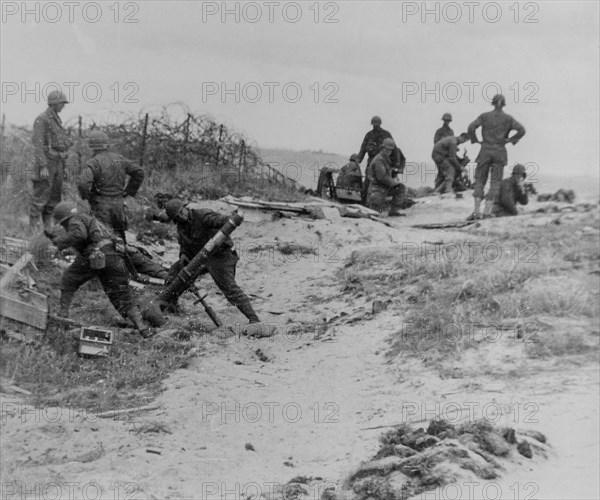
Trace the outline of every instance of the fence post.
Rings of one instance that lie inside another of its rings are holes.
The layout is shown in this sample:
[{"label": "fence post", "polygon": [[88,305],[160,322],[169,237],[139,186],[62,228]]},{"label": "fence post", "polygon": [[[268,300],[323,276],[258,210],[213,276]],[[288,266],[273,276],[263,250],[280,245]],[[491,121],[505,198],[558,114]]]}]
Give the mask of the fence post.
[{"label": "fence post", "polygon": [[184,163],[187,167],[187,160],[186,162],[187,154],[187,147],[189,139],[189,130],[191,115],[192,114],[188,113],[184,124],[184,134],[183,155]]},{"label": "fence post", "polygon": [[218,166],[219,157],[221,144],[222,140],[223,129],[223,125],[221,123],[219,130],[219,136],[216,154],[215,162],[215,166]]},{"label": "fence post", "polygon": [[141,149],[140,156],[139,165],[143,167],[144,165],[145,154],[147,137],[147,131],[149,115],[146,113],[143,126],[142,137]]},{"label": "fence post", "polygon": [[2,117],[0,133],[0,142],[4,143],[5,122],[5,115],[3,112]]},{"label": "fence post", "polygon": [[245,142],[242,138],[240,145],[240,154],[238,172],[238,180],[241,184],[242,176],[242,172],[244,168],[245,152]]}]

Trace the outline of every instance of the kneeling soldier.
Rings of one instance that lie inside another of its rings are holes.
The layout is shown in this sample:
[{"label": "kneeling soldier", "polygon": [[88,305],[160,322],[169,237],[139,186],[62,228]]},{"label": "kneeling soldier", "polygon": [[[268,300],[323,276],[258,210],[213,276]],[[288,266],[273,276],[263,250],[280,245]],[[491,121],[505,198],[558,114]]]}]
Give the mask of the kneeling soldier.
[{"label": "kneeling soldier", "polygon": [[513,168],[511,177],[504,179],[501,183],[499,191],[496,194],[492,211],[492,215],[496,217],[509,216],[517,215],[518,211],[516,205],[518,203],[524,205],[528,204],[528,195],[524,183],[526,176],[526,170],[524,166],[520,164],[516,164]]},{"label": "kneeling soldier", "polygon": [[92,216],[80,213],[74,203],[64,202],[57,205],[53,213],[54,221],[65,229],[66,233],[58,236],[46,229],[44,233],[60,251],[72,247],[77,253],[76,259],[70,267],[66,269],[62,277],[59,315],[68,317],[71,303],[75,292],[85,283],[94,277],[99,279],[106,294],[117,311],[125,318],[129,318],[142,336],[146,339],[150,334],[148,327],[143,323],[139,306],[135,303],[128,285],[128,274],[124,261],[121,247],[125,245]]},{"label": "kneeling soldier", "polygon": [[[177,225],[180,257],[170,270],[170,280],[174,279],[178,274],[195,256],[218,231],[227,223],[229,218],[209,209],[199,208],[193,208],[178,199],[173,199],[166,204],[166,215]],[[232,305],[236,306],[248,319],[250,323],[259,323],[260,321],[248,298],[235,281],[236,265],[239,260],[237,253],[233,248],[233,241],[228,236],[221,246],[215,250],[207,262],[202,274],[209,273],[217,286]]]}]

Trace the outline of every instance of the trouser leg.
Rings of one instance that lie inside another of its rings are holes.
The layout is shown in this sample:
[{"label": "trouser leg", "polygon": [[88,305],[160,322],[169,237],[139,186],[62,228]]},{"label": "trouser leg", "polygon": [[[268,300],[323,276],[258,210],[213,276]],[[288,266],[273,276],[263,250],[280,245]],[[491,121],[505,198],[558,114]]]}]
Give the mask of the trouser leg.
[{"label": "trouser leg", "polygon": [[70,310],[70,306],[75,293],[81,286],[95,276],[94,272],[89,266],[85,258],[79,256],[72,265],[67,268],[63,274],[61,282],[61,293],[59,307],[59,315],[66,317],[68,317]]},{"label": "trouser leg", "polygon": [[248,319],[252,324],[260,321],[251,304],[250,300],[238,285],[235,280],[236,265],[238,260],[237,256],[238,255],[226,249],[222,254],[209,261],[207,268],[215,283],[231,304],[237,307]]},{"label": "trouser leg", "polygon": [[161,279],[165,279],[170,275],[166,268],[155,262],[140,251],[136,250],[129,250],[129,246],[127,250],[127,255],[136,271],[139,273],[154,277]]},{"label": "trouser leg", "polygon": [[121,256],[117,254],[106,254],[106,264],[104,269],[97,271],[97,275],[109,299],[117,311],[126,319],[129,312],[135,304],[129,285],[128,280],[129,275]]}]

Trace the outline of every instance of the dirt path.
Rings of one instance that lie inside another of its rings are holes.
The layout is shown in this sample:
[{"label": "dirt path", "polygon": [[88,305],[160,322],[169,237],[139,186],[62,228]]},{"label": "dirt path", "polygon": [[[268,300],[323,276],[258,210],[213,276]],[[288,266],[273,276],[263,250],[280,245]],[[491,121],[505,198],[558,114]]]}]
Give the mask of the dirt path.
[{"label": "dirt path", "polygon": [[[460,377],[443,379],[422,367],[418,359],[401,367],[385,359],[388,335],[397,331],[400,319],[387,310],[372,316],[370,304],[345,298],[335,277],[352,251],[359,248],[385,247],[447,238],[448,232],[414,231],[407,226],[416,219],[394,221],[400,230],[362,220],[318,221],[292,220],[269,221],[251,217],[236,233],[240,255],[239,282],[245,290],[255,292],[254,303],[265,321],[277,324],[281,333],[272,339],[252,340],[236,335],[225,338],[212,336],[201,339],[202,350],[189,369],[176,371],[165,383],[166,389],[155,402],[162,408],[124,420],[102,420],[67,410],[52,423],[48,418],[14,417],[4,419],[3,492],[6,498],[18,498],[23,486],[57,484],[75,483],[73,498],[95,498],[95,482],[102,490],[102,498],[207,498],[248,498],[261,492],[265,497],[294,477],[323,478],[307,486],[308,498],[319,498],[324,488],[339,482],[378,449],[377,438],[387,426],[407,421],[418,422],[438,415],[457,420],[498,414],[497,422],[518,427],[530,427],[547,434],[557,453],[550,461],[524,459],[496,483],[502,495],[486,490],[489,498],[593,498],[597,497],[598,439],[598,367],[535,372],[516,354],[514,343],[500,343],[470,362]],[[294,242],[313,248],[317,254],[285,256],[268,248],[283,242]],[[213,294],[210,302],[231,324],[242,319],[237,311]],[[517,371],[520,375],[508,380],[480,371],[482,362]],[[421,207],[418,223],[432,218],[428,213],[439,210],[438,199]],[[445,219],[457,218],[466,211],[464,201],[447,209]],[[439,490],[433,498],[458,498],[448,490]],[[462,498],[469,498],[468,486],[462,485]]]}]

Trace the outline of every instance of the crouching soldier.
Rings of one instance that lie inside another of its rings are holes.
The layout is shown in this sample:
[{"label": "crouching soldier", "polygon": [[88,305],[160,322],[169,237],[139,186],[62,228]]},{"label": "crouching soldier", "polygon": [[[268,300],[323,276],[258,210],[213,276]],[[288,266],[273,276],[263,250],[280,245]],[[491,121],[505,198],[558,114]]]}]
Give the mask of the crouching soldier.
[{"label": "crouching soldier", "polygon": [[77,253],[76,259],[70,267],[66,269],[62,277],[59,316],[68,317],[71,303],[75,293],[81,286],[94,277],[99,279],[106,294],[117,311],[125,318],[129,318],[144,339],[150,336],[150,330],[143,322],[139,306],[135,303],[128,285],[128,274],[124,264],[122,250],[123,242],[115,236],[95,218],[89,215],[80,213],[74,203],[62,202],[55,207],[53,214],[54,221],[65,229],[66,233],[58,235],[46,229],[44,233],[60,251],[72,247]]},{"label": "crouching soldier", "polygon": [[518,211],[516,205],[518,203],[524,205],[528,204],[528,195],[525,186],[526,170],[524,166],[520,164],[516,164],[513,168],[511,177],[504,179],[501,183],[500,188],[495,197],[492,212],[493,217],[512,216],[517,215]]},{"label": "crouching soldier", "polygon": [[461,133],[458,137],[452,136],[446,136],[439,140],[434,146],[432,153],[432,158],[436,165],[438,172],[438,177],[436,183],[435,191],[441,194],[445,193],[449,193],[452,189],[456,179],[460,179],[462,172],[462,166],[457,157],[458,146],[468,140],[468,133]]},{"label": "crouching soldier", "polygon": [[353,153],[350,157],[349,162],[343,167],[341,169],[336,182],[336,188],[361,190],[363,184],[362,179],[362,175],[358,161],[358,155]]},{"label": "crouching soldier", "polygon": [[[115,233],[127,243],[125,233],[128,227],[125,209],[125,200],[128,196],[135,197],[144,179],[145,175],[143,168],[120,155],[109,150],[109,139],[106,133],[94,129],[89,135],[89,146],[95,154],[86,164],[82,172],[78,185],[80,196],[90,203],[92,214],[99,220],[113,229]],[[129,269],[135,278],[138,272],[161,279],[166,279],[168,274],[166,269],[154,262],[133,245],[126,245],[126,252],[124,256]]]},{"label": "crouching soldier", "polygon": [[[228,221],[229,217],[208,209],[192,207],[177,199],[173,199],[166,204],[166,214],[177,226],[180,249],[179,261],[174,264],[169,272],[170,277],[168,281],[172,281],[206,244]],[[222,244],[210,257],[201,274],[209,273],[218,287],[231,304],[237,307],[248,319],[250,323],[261,323],[248,298],[235,281],[236,266],[239,259],[234,247],[233,240],[228,236]]]},{"label": "crouching soldier", "polygon": [[370,181],[367,194],[367,199],[368,207],[381,212],[385,203],[386,197],[392,196],[391,205],[389,213],[390,216],[396,216],[403,215],[400,209],[403,208],[406,188],[401,182],[399,178],[393,175],[392,160],[392,155],[397,149],[394,140],[390,138],[383,139],[381,151],[375,157],[370,165]]}]

